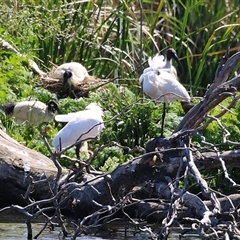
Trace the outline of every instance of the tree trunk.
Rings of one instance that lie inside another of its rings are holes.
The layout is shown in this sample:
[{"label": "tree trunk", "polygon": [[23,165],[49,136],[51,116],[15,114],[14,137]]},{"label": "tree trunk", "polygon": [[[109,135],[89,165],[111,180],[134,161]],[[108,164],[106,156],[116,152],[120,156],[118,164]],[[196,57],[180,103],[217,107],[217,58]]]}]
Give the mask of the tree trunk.
[{"label": "tree trunk", "polygon": [[1,206],[12,204],[16,204],[25,205],[28,203],[28,199],[24,199],[24,195],[28,188],[29,182],[28,174],[30,170],[30,174],[34,181],[41,180],[47,180],[41,182],[34,188],[33,197],[36,199],[44,199],[48,195],[50,188],[50,182],[56,177],[57,170],[53,163],[50,159],[43,155],[20,144],[16,141],[10,137],[3,131],[0,128],[0,202]]}]

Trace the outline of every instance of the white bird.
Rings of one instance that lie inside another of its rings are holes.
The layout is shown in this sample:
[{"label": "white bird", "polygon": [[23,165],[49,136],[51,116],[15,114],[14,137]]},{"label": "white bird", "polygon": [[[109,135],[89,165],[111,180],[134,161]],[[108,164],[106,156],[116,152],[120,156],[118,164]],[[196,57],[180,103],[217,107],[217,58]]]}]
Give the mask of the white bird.
[{"label": "white bird", "polygon": [[[172,66],[171,61],[171,57],[164,61],[163,55],[158,55],[153,58],[149,58],[149,67],[145,69],[139,79],[139,82],[142,86],[143,92],[151,98],[157,102],[163,102],[162,126],[161,132],[161,136],[163,136],[163,128],[165,116],[165,104],[173,102],[177,100],[185,101],[190,103],[190,96],[185,88],[177,79],[176,73],[176,69]],[[179,59],[177,62],[181,65]],[[172,55],[168,55],[168,57],[170,56]]]},{"label": "white bird", "polygon": [[89,76],[87,69],[81,64],[77,62],[68,62],[70,63],[65,63],[56,68],[53,73],[53,77],[57,79],[63,80],[63,85],[65,86],[66,83],[68,83],[70,87],[70,89],[75,88],[87,77]]},{"label": "white bird", "polygon": [[13,102],[6,103],[2,105],[1,104],[1,108],[6,115],[6,116],[15,118],[15,122],[18,124],[27,123],[25,124],[29,126],[42,124],[41,123],[50,121],[54,119],[54,112],[57,111],[60,113],[60,110],[57,103],[53,100],[51,100],[46,104],[40,101],[34,100],[31,101]]},{"label": "white bird", "polygon": [[182,73],[183,69],[183,68],[175,50],[173,48],[169,48],[166,53],[166,58],[164,55],[160,55],[158,54],[152,58],[150,56],[148,60],[149,66],[151,66],[153,67],[151,68],[164,70],[172,74],[176,77],[177,77],[177,73],[176,69],[172,64],[172,59],[173,59],[177,62],[180,73]]},{"label": "white bird", "polygon": [[[103,116],[103,112],[100,106],[95,103],[91,103],[82,111],[78,111],[78,112],[59,115],[56,115],[55,120],[61,122],[68,122],[57,134],[54,138],[52,142],[56,152],[60,152],[61,150],[66,148],[72,145],[78,141],[82,141],[81,142],[89,140],[94,139],[98,136],[104,127],[102,116]],[[80,145],[76,143],[76,155],[78,160],[80,158],[79,153]]]}]

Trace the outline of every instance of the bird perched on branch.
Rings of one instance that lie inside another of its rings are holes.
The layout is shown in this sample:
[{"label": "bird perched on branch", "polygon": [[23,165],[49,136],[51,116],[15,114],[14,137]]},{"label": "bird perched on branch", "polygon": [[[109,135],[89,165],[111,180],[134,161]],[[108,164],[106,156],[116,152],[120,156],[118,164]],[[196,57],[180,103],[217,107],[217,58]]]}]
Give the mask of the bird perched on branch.
[{"label": "bird perched on branch", "polygon": [[57,79],[63,80],[63,86],[67,85],[65,84],[68,83],[70,88],[71,89],[75,89],[85,78],[89,76],[87,69],[81,64],[77,62],[71,62],[69,63],[65,63],[56,68],[53,73],[53,77]]},{"label": "bird perched on branch", "polygon": [[[57,134],[54,138],[52,142],[56,152],[58,152],[74,144],[78,141],[87,141],[96,138],[100,133],[104,127],[102,116],[103,116],[103,112],[100,106],[95,103],[91,103],[84,110],[73,113],[64,114],[55,116],[55,120],[59,122],[68,122]],[[79,150],[81,146],[81,142],[80,144],[76,144],[76,153],[77,159],[80,159]]]},{"label": "bird perched on branch", "polygon": [[1,104],[1,108],[6,115],[6,116],[15,118],[15,122],[18,124],[27,123],[25,124],[29,126],[32,125],[38,125],[44,122],[46,122],[50,121],[54,119],[54,112],[56,111],[60,113],[61,113],[58,104],[53,100],[51,100],[46,104],[40,101],[34,100],[31,101],[13,102],[6,103],[2,105]]},{"label": "bird perched on branch", "polygon": [[183,85],[177,80],[177,72],[175,68],[172,64],[172,58],[176,60],[178,64],[180,69],[182,69],[182,66],[178,58],[176,52],[172,49],[167,50],[167,55],[166,59],[161,55],[157,55],[153,58],[150,57],[148,61],[149,67],[145,69],[139,79],[139,82],[142,86],[143,92],[156,102],[163,102],[162,124],[161,135],[163,137],[163,128],[164,124],[166,107],[166,103],[170,103],[179,100],[183,101],[190,102],[190,97],[187,91]]}]

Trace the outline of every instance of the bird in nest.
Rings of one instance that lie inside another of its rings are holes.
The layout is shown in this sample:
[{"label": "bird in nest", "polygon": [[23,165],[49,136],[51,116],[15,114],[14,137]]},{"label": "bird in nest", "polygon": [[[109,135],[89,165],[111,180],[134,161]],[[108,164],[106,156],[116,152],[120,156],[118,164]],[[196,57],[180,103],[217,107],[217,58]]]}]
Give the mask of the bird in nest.
[{"label": "bird in nest", "polygon": [[63,81],[63,88],[67,87],[66,86],[67,83],[69,86],[70,91],[73,91],[78,88],[79,84],[81,84],[86,77],[90,77],[89,76],[87,69],[81,64],[77,62],[68,62],[70,63],[65,63],[57,67],[53,72],[52,77]]}]

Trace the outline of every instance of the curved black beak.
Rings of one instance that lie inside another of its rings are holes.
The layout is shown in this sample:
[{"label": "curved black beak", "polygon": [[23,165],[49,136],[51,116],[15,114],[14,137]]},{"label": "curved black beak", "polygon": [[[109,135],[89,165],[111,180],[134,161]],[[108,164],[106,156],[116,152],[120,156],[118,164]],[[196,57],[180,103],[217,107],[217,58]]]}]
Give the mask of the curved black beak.
[{"label": "curved black beak", "polygon": [[64,87],[67,83],[68,79],[72,77],[72,72],[70,70],[66,70],[63,75],[63,85]]},{"label": "curved black beak", "polygon": [[169,48],[167,51],[167,60],[173,59],[177,62],[178,66],[178,70],[179,76],[183,75],[184,74],[184,70],[182,65],[178,57],[176,52],[173,48]]}]

